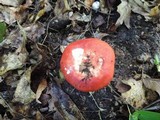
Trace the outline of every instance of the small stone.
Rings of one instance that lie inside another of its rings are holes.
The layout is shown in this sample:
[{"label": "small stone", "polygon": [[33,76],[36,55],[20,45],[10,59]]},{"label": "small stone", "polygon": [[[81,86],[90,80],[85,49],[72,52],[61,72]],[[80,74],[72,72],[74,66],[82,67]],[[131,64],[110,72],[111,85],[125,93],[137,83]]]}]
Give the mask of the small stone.
[{"label": "small stone", "polygon": [[93,10],[97,11],[100,7],[100,2],[99,1],[95,1],[94,3],[93,1],[92,8]]},{"label": "small stone", "polygon": [[137,61],[141,63],[144,63],[150,60],[151,56],[149,53],[142,53],[141,55],[137,56]]}]

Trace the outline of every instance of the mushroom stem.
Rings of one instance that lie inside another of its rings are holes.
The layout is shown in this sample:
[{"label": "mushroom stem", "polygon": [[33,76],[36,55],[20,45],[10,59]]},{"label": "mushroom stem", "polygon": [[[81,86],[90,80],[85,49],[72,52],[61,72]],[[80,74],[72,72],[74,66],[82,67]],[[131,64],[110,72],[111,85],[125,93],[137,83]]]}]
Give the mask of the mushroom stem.
[{"label": "mushroom stem", "polygon": [[89,93],[93,100],[96,106],[99,110],[101,112],[106,111],[106,109],[101,108],[98,104],[93,95],[94,92],[89,92]]}]

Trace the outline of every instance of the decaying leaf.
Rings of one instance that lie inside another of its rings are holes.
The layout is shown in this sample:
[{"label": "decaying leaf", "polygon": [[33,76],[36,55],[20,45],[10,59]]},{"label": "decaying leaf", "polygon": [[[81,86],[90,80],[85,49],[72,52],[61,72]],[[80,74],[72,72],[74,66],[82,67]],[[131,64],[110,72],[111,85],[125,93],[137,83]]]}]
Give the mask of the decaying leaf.
[{"label": "decaying leaf", "polygon": [[[27,14],[26,9],[30,6],[32,5],[33,1],[31,0],[25,0],[25,2],[27,2],[22,5],[20,5],[24,0],[12,0],[14,1],[10,0],[5,0],[6,3],[6,4],[10,4],[7,6],[0,5],[0,22],[2,22],[2,21],[10,25],[16,22],[17,21],[22,21],[26,18]],[[0,0],[0,4],[1,2],[2,1],[4,2],[4,0]],[[12,7],[13,6],[15,7]]]},{"label": "decaying leaf", "polygon": [[16,14],[15,13],[19,10],[16,8],[12,7],[8,7],[0,5],[0,22],[4,21],[5,22],[8,24],[12,24],[12,23],[16,22]]},{"label": "decaying leaf", "polygon": [[[24,34],[20,32],[23,30],[20,30],[16,31],[18,30],[11,32],[9,36],[0,44],[0,48],[3,49],[5,48],[9,50],[3,51],[3,53],[0,58],[0,75],[2,75],[6,73],[7,71],[11,70],[15,70],[15,69],[23,67],[23,65],[24,65],[27,58],[28,52],[27,52],[25,47],[26,43],[25,37],[27,36],[21,34]],[[15,50],[14,52],[10,52],[10,48],[11,49],[14,48]]]},{"label": "decaying leaf", "polygon": [[27,38],[31,39],[29,40],[35,41],[41,37],[45,32],[45,29],[43,25],[38,22],[37,23],[31,24],[29,24],[22,28],[25,30]]},{"label": "decaying leaf", "polygon": [[40,83],[36,92],[36,100],[38,103],[42,103],[37,99],[39,99],[43,91],[47,86],[47,82],[46,79],[42,79]]},{"label": "decaying leaf", "polygon": [[29,67],[21,77],[18,84],[15,92],[13,101],[16,102],[20,102],[24,104],[27,104],[34,100],[36,97],[35,93],[32,91],[30,87],[30,84],[31,80],[30,82],[31,72],[32,72],[31,67],[30,68]]},{"label": "decaying leaf", "polygon": [[[22,70],[18,70],[15,72],[10,72],[6,74],[3,75],[4,79],[2,80],[5,80],[6,84],[12,88],[16,88],[19,81],[19,78],[16,76],[20,76],[18,77],[22,76],[25,70],[21,69]],[[14,92],[14,91],[13,90],[13,92]]]},{"label": "decaying leaf", "polygon": [[146,88],[150,89],[154,91],[156,91],[160,96],[160,79],[144,78],[143,80],[142,80]]},{"label": "decaying leaf", "polygon": [[[12,119],[22,118],[20,117],[23,116],[28,116],[30,111],[30,106],[28,104],[16,103],[14,104],[10,104],[11,111],[10,109],[9,111],[12,115],[13,118]],[[9,117],[7,114],[7,111],[6,114],[6,116],[9,120],[8,116]],[[27,120],[30,120],[28,117]]]},{"label": "decaying leaf", "polygon": [[96,28],[100,26],[105,23],[105,21],[102,15],[98,15],[94,18],[96,19],[93,19],[93,24],[95,28],[96,26]]},{"label": "decaying leaf", "polygon": [[54,111],[54,119],[59,118],[59,119],[68,120],[84,120],[84,118],[82,114],[81,113],[81,112],[69,97],[68,95],[63,92],[57,84],[53,83],[54,84],[50,85],[50,88],[49,88],[47,93],[51,95],[51,100],[49,102],[49,111]]},{"label": "decaying leaf", "polygon": [[130,4],[126,1],[122,0],[120,4],[119,6],[118,4],[118,8],[117,11],[120,15],[120,16],[116,22],[116,26],[120,26],[121,25],[124,23],[128,29],[129,27],[130,29],[130,20],[131,8]]},{"label": "decaying leaf", "polygon": [[24,52],[19,52],[19,49],[18,49],[13,53],[8,53],[7,55],[5,54],[1,57],[0,58],[1,63],[0,64],[0,75],[2,75],[6,73],[7,71],[12,70],[23,67],[24,64],[27,58],[27,54],[26,52],[22,53]]},{"label": "decaying leaf", "polygon": [[124,93],[122,93],[122,98],[129,104],[134,107],[138,109],[138,108],[142,108],[143,106],[146,102],[145,93],[145,89],[144,91],[143,85],[141,80],[139,81],[134,80],[136,79],[130,79],[122,82],[124,82],[124,83],[132,87],[131,88],[129,91],[128,91]]}]

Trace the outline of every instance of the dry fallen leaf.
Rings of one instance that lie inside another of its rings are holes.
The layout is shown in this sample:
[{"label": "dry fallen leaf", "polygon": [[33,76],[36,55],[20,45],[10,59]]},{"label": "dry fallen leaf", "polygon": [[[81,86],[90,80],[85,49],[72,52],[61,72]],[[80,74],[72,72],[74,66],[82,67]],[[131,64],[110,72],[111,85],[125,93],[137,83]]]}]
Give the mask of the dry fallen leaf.
[{"label": "dry fallen leaf", "polygon": [[[0,75],[2,75],[6,73],[7,71],[14,70],[20,68],[22,68],[25,64],[26,60],[28,56],[28,52],[26,50],[25,45],[26,41],[26,37],[33,41],[36,41],[41,35],[45,33],[45,30],[43,25],[39,23],[34,23],[36,24],[31,24],[27,25],[19,30],[14,30],[10,33],[8,37],[0,43],[0,49],[3,50],[0,57]],[[22,32],[23,31],[25,32]],[[23,34],[24,33],[26,34]]]},{"label": "dry fallen leaf", "polygon": [[75,20],[83,22],[87,22],[91,21],[91,13],[87,15],[84,13],[80,14],[82,13],[77,12],[73,13],[74,12],[70,12],[69,17],[69,19],[74,21]]},{"label": "dry fallen leaf", "polygon": [[40,83],[36,92],[36,100],[38,103],[42,103],[37,99],[39,99],[43,91],[47,86],[47,82],[46,79],[42,79]]},{"label": "dry fallen leaf", "polygon": [[0,105],[2,105],[2,106],[7,108],[8,107],[7,103],[2,97],[1,95],[0,98]]},{"label": "dry fallen leaf", "polygon": [[84,3],[85,7],[89,10],[90,10],[92,5],[94,1],[95,0],[85,0]]},{"label": "dry fallen leaf", "polygon": [[16,22],[16,17],[15,13],[19,10],[16,8],[12,7],[8,7],[0,5],[0,22],[4,21],[5,22],[10,25],[10,24],[14,24],[12,23]]},{"label": "dry fallen leaf", "polygon": [[158,17],[160,14],[160,8],[159,10],[160,4],[158,4],[158,5],[151,9],[151,11],[149,13],[150,16],[153,17]]},{"label": "dry fallen leaf", "polygon": [[130,29],[130,21],[131,7],[129,3],[127,1],[121,0],[121,2],[118,6],[117,12],[121,15],[120,16],[116,22],[116,25],[117,27],[123,24],[124,23],[128,29],[129,27]]},{"label": "dry fallen leaf", "polygon": [[[55,14],[58,19],[62,19],[75,21],[75,20],[79,21],[88,22],[91,20],[91,14],[88,15],[83,12],[83,13],[78,12],[80,11],[73,11],[72,8],[78,8],[76,9],[80,10],[82,6],[86,8],[87,10],[88,8],[92,2],[92,0],[87,0],[83,2],[84,1],[80,1],[68,0],[69,1],[63,0],[57,0],[56,5],[54,11]],[[87,6],[84,5],[86,4]]]},{"label": "dry fallen leaf", "polygon": [[138,109],[138,108],[142,108],[145,103],[146,103],[145,92],[144,87],[143,89],[143,84],[141,80],[137,81],[134,79],[128,79],[130,80],[121,81],[124,83],[132,87],[131,88],[129,91],[128,91],[124,93],[122,93],[122,98],[129,104],[134,107]]},{"label": "dry fallen leaf", "polygon": [[130,23],[129,25],[130,19],[129,21],[130,17],[131,11],[135,13],[139,14],[145,17],[146,21],[151,20],[153,20],[153,22],[156,17],[159,17],[159,5],[160,1],[154,0],[152,2],[145,0],[121,0],[121,2],[118,6],[118,10],[117,10],[120,14],[120,16],[117,21],[116,23],[116,27],[117,26],[121,25],[124,21],[124,24],[128,27],[126,28],[130,28]]},{"label": "dry fallen leaf", "polygon": [[21,77],[18,84],[16,89],[15,92],[13,102],[20,102],[24,104],[27,104],[34,100],[36,97],[35,93],[31,90],[30,85],[31,71],[32,73],[31,67],[29,67]]},{"label": "dry fallen leaf", "polygon": [[151,2],[146,1],[148,0],[129,0],[129,3],[132,4],[134,4],[131,6],[135,5],[136,4],[135,8],[136,7],[138,7],[139,6],[142,10],[143,8],[143,11],[149,12],[150,11],[150,7],[151,8],[157,4],[158,4],[158,0],[154,0]]},{"label": "dry fallen leaf", "polygon": [[143,80],[142,80],[146,88],[150,89],[154,91],[156,91],[160,96],[160,79],[144,78]]},{"label": "dry fallen leaf", "polygon": [[141,15],[144,16],[146,20],[150,20],[151,19],[149,15],[149,10],[150,12],[151,5],[148,5],[150,4],[146,2],[148,1],[136,0],[130,0],[128,1],[131,7],[133,12]]},{"label": "dry fallen leaf", "polygon": [[44,0],[42,1],[41,2],[41,6],[42,6],[44,7],[40,10],[39,11],[36,16],[34,22],[34,23],[40,18],[47,12],[51,10],[52,8],[52,7],[49,2],[48,0]]},{"label": "dry fallen leaf", "polygon": [[[25,47],[26,43],[26,35],[25,35],[23,30],[21,29],[22,30],[18,30],[11,32],[9,36],[4,40],[0,44],[0,49],[5,49],[1,55],[0,60],[0,75],[2,75],[6,73],[6,72],[10,70],[14,70],[18,68],[22,68],[25,64],[26,58],[27,60],[28,53]],[[12,49],[16,51],[13,52],[10,52]]]},{"label": "dry fallen leaf", "polygon": [[15,7],[20,5],[24,0],[0,0],[0,4],[8,6],[14,6]]}]

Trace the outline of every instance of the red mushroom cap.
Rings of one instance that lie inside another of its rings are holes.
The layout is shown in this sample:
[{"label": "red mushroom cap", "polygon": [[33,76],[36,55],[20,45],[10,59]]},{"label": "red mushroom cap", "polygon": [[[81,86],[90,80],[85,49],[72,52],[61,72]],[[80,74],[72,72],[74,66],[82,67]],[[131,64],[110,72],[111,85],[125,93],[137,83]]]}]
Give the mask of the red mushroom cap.
[{"label": "red mushroom cap", "polygon": [[77,89],[84,92],[96,91],[108,85],[112,79],[114,74],[115,56],[114,51],[110,45],[103,41],[96,38],[88,38],[86,39],[78,40],[68,45],[64,51],[61,58],[60,65],[61,71],[68,82]]}]

